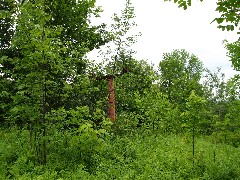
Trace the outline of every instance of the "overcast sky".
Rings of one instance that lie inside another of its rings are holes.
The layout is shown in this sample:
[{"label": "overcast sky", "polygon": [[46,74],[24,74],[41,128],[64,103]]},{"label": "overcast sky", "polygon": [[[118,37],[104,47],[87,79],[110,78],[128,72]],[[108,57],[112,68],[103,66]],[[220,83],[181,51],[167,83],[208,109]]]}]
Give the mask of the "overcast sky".
[{"label": "overcast sky", "polygon": [[[232,41],[236,41],[238,38],[236,32],[230,32],[224,31],[224,32],[217,28],[217,24],[215,23],[210,24],[213,19],[219,15],[215,12],[216,6],[216,0],[205,0],[203,3],[197,0],[193,0],[192,6],[185,10],[177,7],[177,5],[172,2],[164,2],[164,0],[131,0],[132,3],[135,9],[136,16],[135,21],[138,25],[135,29],[136,33],[141,32],[142,36],[138,38],[138,42],[132,47],[137,52],[135,56],[138,59],[145,59],[157,66],[162,59],[163,53],[170,52],[174,49],[185,49],[190,53],[195,54],[204,64],[208,68],[215,71],[217,67],[221,67],[227,78],[231,77],[236,73],[231,66],[231,63],[226,55],[226,51],[222,42],[225,39]],[[120,14],[124,8],[125,0],[97,0],[97,5],[103,7],[101,8],[105,11],[101,13],[101,19],[95,20],[92,22],[96,24],[103,22],[111,25],[112,21],[111,18],[114,13]],[[97,59],[98,52],[97,50],[92,52],[89,56],[92,59]]]}]

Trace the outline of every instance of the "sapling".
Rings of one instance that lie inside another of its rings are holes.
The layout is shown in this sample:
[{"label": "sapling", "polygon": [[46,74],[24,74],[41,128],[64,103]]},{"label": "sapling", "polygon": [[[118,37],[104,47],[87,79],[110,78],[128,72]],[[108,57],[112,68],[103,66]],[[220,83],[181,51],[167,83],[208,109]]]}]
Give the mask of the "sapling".
[{"label": "sapling", "polygon": [[197,126],[199,123],[202,117],[204,110],[204,105],[206,102],[207,101],[203,98],[196,95],[194,90],[193,90],[190,95],[188,99],[187,97],[186,108],[187,106],[187,111],[186,111],[182,114],[187,117],[188,121],[188,126],[190,129],[192,137],[192,162],[194,168],[195,149],[195,138],[197,131]]}]

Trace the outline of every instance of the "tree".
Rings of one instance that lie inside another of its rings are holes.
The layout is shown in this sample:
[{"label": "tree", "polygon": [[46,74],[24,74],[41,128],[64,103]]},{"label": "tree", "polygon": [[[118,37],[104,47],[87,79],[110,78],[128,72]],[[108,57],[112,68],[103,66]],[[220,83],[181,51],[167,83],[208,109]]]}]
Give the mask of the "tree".
[{"label": "tree", "polygon": [[203,91],[200,82],[201,77],[204,70],[202,62],[194,55],[191,55],[184,50],[175,50],[171,53],[165,53],[163,56],[163,60],[159,63],[160,79],[160,88],[168,97],[170,101],[181,106],[185,103],[185,99],[189,96],[192,90],[195,90],[197,95],[202,95]]},{"label": "tree", "polygon": [[239,118],[239,108],[240,104],[239,97],[240,99],[239,92],[239,78],[236,74],[234,77],[226,81],[222,87],[221,88],[221,95],[219,101],[213,103],[211,108],[208,105],[208,109],[212,110],[212,117],[213,121],[212,123],[212,127],[214,127],[214,132],[216,140],[220,142],[224,142],[233,145],[236,147],[240,146],[239,145],[239,128],[240,126],[238,116]]},{"label": "tree", "polygon": [[[224,31],[224,30],[231,31],[235,30],[236,28],[239,30],[236,34],[240,34],[240,1],[238,0],[218,0],[217,2],[217,6],[216,11],[220,12],[220,17],[216,17],[212,22],[216,22],[219,24],[218,27],[219,28]],[[233,66],[235,70],[239,71],[240,69],[240,56],[239,52],[240,52],[240,40],[239,38],[236,42],[230,43],[226,42],[226,47],[228,51],[228,55],[231,59],[229,60],[232,61],[232,66]],[[183,7],[186,10],[188,6],[191,6],[192,0],[174,0],[174,3],[178,3],[179,7]],[[170,0],[164,0],[167,1],[172,1]],[[199,0],[202,1],[204,0]]]},{"label": "tree", "polygon": [[229,120],[229,123],[228,130],[239,133],[238,132],[240,127],[239,119],[238,118],[240,115],[239,106],[240,108],[240,85],[239,76],[237,75],[230,79],[226,82],[226,87],[227,105],[227,113],[224,118]]},{"label": "tree", "polygon": [[[56,45],[61,49],[58,53],[58,57],[69,61],[64,64],[58,63],[59,67],[55,66],[50,61],[44,66],[48,71],[49,76],[55,79],[54,88],[48,89],[53,91],[47,99],[48,103],[52,109],[64,106],[68,108],[74,107],[80,101],[76,101],[75,94],[77,88],[76,84],[81,84],[83,76],[88,62],[83,58],[85,54],[95,48],[97,48],[108,40],[107,33],[104,29],[104,25],[96,26],[91,26],[89,20],[90,14],[97,15],[100,10],[94,6],[94,0],[90,1],[77,1],[73,0],[61,1],[53,1],[45,0],[44,5],[45,7],[43,11],[49,16],[45,18],[44,26],[57,31],[53,34],[59,41],[51,40],[49,43]],[[9,30],[14,30],[10,28],[15,23],[15,30],[10,32],[14,35],[15,41],[17,36],[21,36],[25,33],[25,37],[21,40],[12,42],[10,36],[5,40],[5,44],[8,44],[7,48],[2,48],[0,53],[2,57],[0,61],[1,84],[4,92],[8,92],[10,94],[4,94],[5,101],[1,99],[3,105],[1,116],[6,113],[8,106],[12,100],[9,97],[11,93],[15,94],[19,90],[15,89],[17,81],[21,81],[20,76],[14,75],[15,73],[27,74],[33,71],[27,66],[22,66],[20,67],[15,59],[20,59],[20,62],[23,63],[22,59],[26,58],[26,47],[22,47],[31,43],[32,31],[34,31],[38,25],[38,20],[33,20],[38,18],[34,14],[31,16],[26,16],[27,11],[25,7],[31,3],[34,9],[38,8],[35,1],[25,1],[21,4],[15,3],[15,1],[5,1],[16,5],[16,11],[15,16],[11,16],[11,22],[8,26]],[[68,92],[68,96],[62,96],[59,94],[64,94],[66,89],[66,82],[68,82]],[[29,53],[33,53],[36,49],[35,45],[28,49]],[[24,17],[33,21],[27,22],[21,22]]]},{"label": "tree", "polygon": [[152,66],[147,63],[147,62],[143,60],[139,61],[134,59],[128,59],[128,60],[125,64],[125,65],[128,69],[128,73],[123,74],[123,75],[116,78],[116,85],[115,89],[116,93],[116,108],[117,106],[119,112],[133,112],[136,110],[135,107],[135,99],[133,95],[137,92],[140,96],[140,97],[144,96],[144,92],[150,89],[153,83],[156,79],[157,75]]},{"label": "tree", "polygon": [[72,51],[79,51],[73,55],[78,57],[80,59],[88,52],[95,48],[99,48],[99,46],[104,45],[108,40],[107,33],[104,28],[106,24],[102,24],[98,26],[94,26],[90,25],[90,16],[98,16],[100,9],[95,7],[95,0],[91,0],[87,1],[85,0],[81,1],[71,0],[46,0],[45,5],[46,3],[46,13],[52,14],[50,18],[46,25],[53,28],[60,26],[63,28],[59,36],[63,44],[68,46],[67,50],[64,54],[65,56],[71,54]]},{"label": "tree", "polygon": [[234,77],[228,80],[226,84],[226,94],[228,98],[229,101],[233,101],[238,100],[240,99],[240,83],[239,79],[240,79],[239,75],[234,75]]},{"label": "tree", "polygon": [[195,137],[199,130],[199,125],[204,116],[203,116],[206,110],[205,107],[206,100],[203,98],[196,95],[194,90],[193,90],[190,95],[187,99],[186,105],[187,109],[182,115],[183,117],[184,115],[187,119],[186,126],[189,127],[190,132],[191,130],[192,140],[192,157],[193,155],[192,162],[194,167],[195,155]]},{"label": "tree", "polygon": [[240,71],[240,40],[239,42],[240,38],[238,41],[231,43],[226,42],[226,49],[228,50],[227,55],[230,59],[230,60],[232,63],[233,68],[237,71]]},{"label": "tree", "polygon": [[[220,25],[217,27],[223,30],[227,30],[227,31],[231,30],[231,31],[235,29],[235,27],[240,28],[239,26],[240,18],[240,4],[239,0],[219,0],[217,3],[218,7],[217,5],[216,11],[217,11],[222,15],[218,18],[215,18],[214,21],[215,21]],[[240,33],[239,31],[238,33]]]},{"label": "tree", "polygon": [[204,75],[204,79],[203,83],[205,90],[205,98],[213,102],[214,104],[218,102],[222,102],[226,100],[226,89],[225,74],[221,72],[221,68],[217,68],[217,71],[215,72],[211,72],[210,70],[206,70],[206,74]]},{"label": "tree", "polygon": [[130,0],[126,0],[125,8],[122,11],[120,15],[116,14],[114,14],[112,18],[114,22],[108,28],[110,33],[110,37],[113,39],[109,43],[102,47],[100,51],[103,61],[103,64],[105,65],[101,70],[103,74],[106,73],[104,74],[114,75],[123,73],[123,71],[127,71],[127,64],[129,60],[130,62],[133,57],[132,57],[135,52],[132,49],[132,45],[137,41],[137,37],[141,34],[133,35],[131,34],[131,30],[137,25],[134,21],[135,16],[134,9]]},{"label": "tree", "polygon": [[209,123],[204,126],[209,135],[209,132],[216,135],[215,140],[221,141],[223,142],[227,142],[227,139],[231,139],[231,137],[234,142],[237,138],[236,132],[238,132],[239,128],[239,123],[236,117],[239,117],[237,109],[239,108],[239,78],[237,74],[232,78],[226,81],[224,73],[222,73],[219,67],[217,72],[210,72],[208,69],[206,76],[206,80],[203,82],[205,91],[204,96],[207,101],[206,105],[208,110],[207,118]]},{"label": "tree", "polygon": [[[1,110],[5,117],[11,122],[15,121],[18,125],[29,128],[31,145],[40,164],[46,164],[47,160],[47,141],[50,130],[59,123],[55,114],[67,111],[70,120],[75,118],[78,107],[82,105],[77,101],[79,103],[72,103],[75,99],[74,94],[75,82],[79,82],[80,79],[85,80],[84,75],[85,63],[83,57],[87,52],[103,43],[100,32],[97,32],[99,28],[94,28],[89,25],[88,15],[99,12],[94,10],[94,1],[83,1],[79,2],[70,0],[66,2],[57,3],[58,1],[37,0],[33,1],[26,1],[18,7],[19,11],[16,21],[16,28],[9,47],[16,54],[8,54],[4,52],[0,60],[1,68],[1,79],[3,90],[0,97],[9,97],[9,101],[1,100]],[[66,20],[66,16],[59,15],[65,11],[70,15]],[[76,123],[78,127],[82,125],[83,121]],[[61,118],[62,122],[60,123],[62,128],[65,119]],[[60,20],[56,20],[58,16]]]},{"label": "tree", "polygon": [[[132,57],[134,53],[131,46],[136,42],[137,35],[131,35],[131,29],[136,25],[133,20],[135,16],[134,12],[134,8],[131,3],[130,0],[126,0],[125,8],[122,11],[120,15],[114,14],[112,19],[114,21],[109,28],[110,34],[112,39],[109,43],[102,47],[100,51],[103,61],[99,65],[99,67],[95,73],[96,79],[100,80],[104,79],[101,77],[109,77],[106,79],[113,81],[115,78],[117,83],[115,89],[117,93],[116,95],[118,112],[125,108],[126,109],[131,107],[131,100],[133,100],[131,93],[133,93],[132,88],[135,91],[142,89],[143,92],[142,87],[149,85],[152,81],[146,78],[142,78],[147,76],[145,72],[151,72],[152,68],[144,61],[139,62]],[[141,87],[136,89],[133,87]],[[94,71],[97,69],[92,69]],[[99,85],[102,83],[100,81]],[[131,83],[131,86],[128,85]],[[127,98],[130,96],[130,99]]]},{"label": "tree", "polygon": [[2,1],[0,7],[0,44],[0,52],[2,49],[6,49],[10,47],[11,38],[12,38],[14,31],[14,16],[16,12],[17,3],[13,0],[11,1]]},{"label": "tree", "polygon": [[218,68],[216,72],[211,72],[210,70],[206,70],[206,73],[204,77],[205,78],[203,82],[204,90],[204,94],[203,96],[207,101],[206,105],[208,110],[207,118],[210,123],[207,123],[204,128],[208,134],[212,133],[216,130],[215,125],[224,122],[225,116],[227,113],[227,108],[228,104],[226,91],[226,87],[225,74],[221,72],[221,68]]}]

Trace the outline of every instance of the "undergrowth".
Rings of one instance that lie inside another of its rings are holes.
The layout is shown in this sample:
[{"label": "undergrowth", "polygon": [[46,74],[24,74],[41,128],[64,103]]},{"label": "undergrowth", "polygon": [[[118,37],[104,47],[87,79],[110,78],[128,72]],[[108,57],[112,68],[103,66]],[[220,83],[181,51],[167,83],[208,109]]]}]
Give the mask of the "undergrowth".
[{"label": "undergrowth", "polygon": [[28,130],[22,131],[12,129],[11,131],[1,130],[0,133],[1,138],[0,143],[0,179],[44,179],[42,180],[60,179],[152,179],[239,179],[240,175],[240,153],[239,148],[223,143],[214,144],[212,138],[207,136],[201,136],[196,138],[194,165],[193,164],[191,144],[191,138],[187,135],[166,135],[138,132],[127,136],[112,134],[110,138],[105,138],[105,145],[99,150],[94,152],[94,154],[87,153],[77,147],[70,144],[66,145],[65,139],[67,135],[55,135],[59,140],[54,143],[50,143],[51,148],[48,153],[49,157],[47,165],[41,166],[36,164],[28,141]]}]

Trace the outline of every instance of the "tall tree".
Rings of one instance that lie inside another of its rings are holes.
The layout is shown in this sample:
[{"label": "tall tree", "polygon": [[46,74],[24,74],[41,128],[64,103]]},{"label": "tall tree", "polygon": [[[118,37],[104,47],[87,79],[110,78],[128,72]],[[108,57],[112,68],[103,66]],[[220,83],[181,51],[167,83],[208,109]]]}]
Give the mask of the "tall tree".
[{"label": "tall tree", "polygon": [[149,65],[146,61],[142,60],[140,61],[132,59],[128,59],[128,60],[125,64],[125,65],[128,69],[128,73],[123,74],[123,75],[116,78],[116,105],[118,109],[117,109],[120,113],[120,111],[133,112],[135,111],[135,99],[134,94],[136,93],[140,95],[140,97],[144,96],[145,94],[144,92],[151,88],[152,84],[157,78],[157,73],[154,71],[153,66]]},{"label": "tall tree", "polygon": [[137,26],[134,20],[135,17],[134,8],[130,0],[126,0],[125,8],[122,11],[120,15],[116,14],[114,14],[112,18],[114,22],[110,25],[109,30],[112,40],[102,48],[101,53],[102,56],[104,61],[107,65],[106,64],[104,71],[108,74],[113,74],[111,75],[123,73],[121,72],[123,71],[127,71],[127,65],[128,61],[131,61],[132,57],[135,52],[133,51],[132,46],[137,40],[137,37],[141,35],[140,34],[132,35],[131,30],[136,26]]},{"label": "tall tree", "polygon": [[202,76],[202,74],[204,70],[202,62],[194,55],[191,55],[184,50],[175,50],[171,53],[165,53],[163,56],[163,60],[159,62],[160,80],[160,87],[162,91],[163,92],[167,94],[170,101],[174,103],[176,103],[180,105],[185,103],[185,99],[189,96],[192,90],[195,90],[197,94],[201,96],[203,92],[202,91],[202,87],[200,83],[200,80]]},{"label": "tall tree", "polygon": [[[90,14],[98,13],[95,10],[94,1],[70,1],[58,3],[58,1],[37,0],[33,1],[26,1],[19,7],[19,11],[16,23],[16,28],[13,35],[10,49],[16,54],[5,54],[0,58],[1,70],[1,81],[3,89],[1,93],[1,97],[9,97],[9,102],[0,100],[2,112],[6,118],[19,124],[29,127],[30,131],[30,138],[36,154],[39,163],[45,164],[47,160],[47,140],[50,120],[53,115],[51,111],[64,107],[65,109],[76,108],[81,104],[74,104],[73,89],[76,87],[73,82],[79,82],[84,73],[85,63],[83,59],[85,53],[105,42],[102,38],[98,28],[90,26],[89,18]],[[59,15],[60,20],[56,21]],[[9,83],[11,87],[6,87]],[[6,104],[11,104],[7,108]],[[66,14],[69,13],[68,19]],[[61,16],[61,11],[64,15]],[[50,123],[56,123],[55,121]]]},{"label": "tall tree", "polygon": [[211,112],[211,117],[215,117],[215,119],[213,120],[223,121],[225,116],[227,113],[227,104],[228,104],[227,100],[226,87],[225,74],[221,72],[221,70],[219,67],[216,72],[212,72],[209,70],[207,70],[207,72],[205,76],[206,79],[203,82],[205,92],[204,93],[204,97],[208,100],[207,104],[209,112]]},{"label": "tall tree", "polygon": [[[87,1],[79,1],[73,0],[61,1],[53,0],[55,1],[44,0],[45,7],[43,10],[46,15],[44,26],[56,31],[53,36],[58,39],[56,43],[54,39],[48,43],[57,46],[61,49],[58,53],[58,57],[53,58],[66,59],[62,63],[56,61],[57,65],[49,61],[46,63],[45,67],[55,83],[53,87],[48,89],[53,91],[47,100],[51,108],[56,108],[64,106],[70,108],[80,102],[74,98],[75,94],[75,84],[81,84],[82,75],[85,73],[85,69],[87,65],[87,61],[83,58],[85,54],[95,48],[97,48],[108,40],[107,33],[104,29],[104,25],[97,26],[90,26],[90,15],[98,15],[99,9],[94,6],[95,0]],[[3,91],[8,93],[2,94],[1,103],[1,117],[7,111],[9,102],[11,102],[10,94],[13,93],[13,94],[17,93],[16,83],[21,80],[20,76],[14,74],[18,73],[25,74],[31,73],[32,69],[28,67],[35,64],[29,64],[26,66],[20,66],[15,59],[20,59],[21,64],[25,58],[26,60],[27,52],[32,53],[37,49],[36,45],[31,45],[33,36],[33,32],[36,28],[40,28],[37,16],[33,13],[27,16],[28,12],[29,4],[33,4],[31,8],[35,10],[40,7],[36,4],[40,1],[35,1],[27,0],[20,4],[14,3],[16,1],[6,1],[7,6],[10,2],[16,5],[17,12],[13,18],[11,15],[11,23],[9,23],[7,27],[11,32],[14,36],[13,43],[11,40],[12,36],[10,36],[5,40],[5,44],[8,44],[8,49],[2,48],[1,53],[2,57],[0,61],[1,84]],[[67,92],[72,98],[68,98],[60,95],[65,93],[67,85],[72,91]],[[23,22],[23,18],[28,18],[29,22]],[[15,28],[11,30],[10,26],[15,24]],[[26,46],[29,45],[28,49],[26,52]],[[18,36],[23,38],[19,40]],[[69,84],[65,85],[67,81]]]},{"label": "tall tree", "polygon": [[137,41],[137,37],[141,34],[133,35],[131,31],[136,25],[134,21],[135,16],[134,9],[130,0],[126,0],[125,7],[122,11],[120,15],[114,14],[112,18],[114,22],[108,27],[112,39],[113,40],[101,48],[100,52],[103,60],[102,65],[98,70],[97,75],[99,77],[106,75],[113,76],[116,80],[116,101],[117,111],[134,109],[131,106],[134,100],[132,93],[139,91],[144,92],[144,87],[148,87],[152,82],[153,72],[152,67],[148,65],[144,60],[139,62],[133,58],[134,52],[132,49],[132,45]]}]

